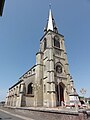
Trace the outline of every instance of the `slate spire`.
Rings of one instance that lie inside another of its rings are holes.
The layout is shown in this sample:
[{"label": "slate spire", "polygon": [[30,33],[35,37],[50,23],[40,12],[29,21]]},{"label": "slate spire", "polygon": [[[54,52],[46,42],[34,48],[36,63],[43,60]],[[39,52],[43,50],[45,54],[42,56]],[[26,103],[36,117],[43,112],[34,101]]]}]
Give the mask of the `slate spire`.
[{"label": "slate spire", "polygon": [[49,14],[46,27],[45,26],[44,32],[48,32],[46,31],[51,30],[57,33],[58,33],[57,27],[56,26],[55,21],[52,14],[51,6],[50,4],[49,10]]}]

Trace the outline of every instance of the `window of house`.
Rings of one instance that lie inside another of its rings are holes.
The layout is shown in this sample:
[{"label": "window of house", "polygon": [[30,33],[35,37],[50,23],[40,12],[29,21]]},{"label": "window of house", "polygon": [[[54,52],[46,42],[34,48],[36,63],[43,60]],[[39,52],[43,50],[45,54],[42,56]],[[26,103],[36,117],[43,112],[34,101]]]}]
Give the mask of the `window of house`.
[{"label": "window of house", "polygon": [[28,86],[28,92],[26,93],[30,94],[33,94],[33,83],[30,83]]}]

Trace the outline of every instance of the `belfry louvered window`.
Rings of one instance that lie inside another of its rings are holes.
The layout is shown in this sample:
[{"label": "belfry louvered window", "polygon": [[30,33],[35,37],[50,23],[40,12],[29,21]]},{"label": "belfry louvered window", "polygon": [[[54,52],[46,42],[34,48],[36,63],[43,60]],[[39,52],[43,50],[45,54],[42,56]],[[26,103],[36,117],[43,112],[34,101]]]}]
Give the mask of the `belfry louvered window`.
[{"label": "belfry louvered window", "polygon": [[54,46],[60,48],[60,46],[59,37],[55,36],[54,39]]}]

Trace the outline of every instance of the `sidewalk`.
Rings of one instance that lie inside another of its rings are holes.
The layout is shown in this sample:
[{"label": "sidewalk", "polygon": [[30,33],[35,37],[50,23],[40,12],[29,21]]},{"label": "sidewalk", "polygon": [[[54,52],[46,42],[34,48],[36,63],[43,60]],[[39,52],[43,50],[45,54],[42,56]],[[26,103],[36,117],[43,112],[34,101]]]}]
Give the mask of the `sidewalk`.
[{"label": "sidewalk", "polygon": [[[66,113],[71,114],[78,114],[78,110],[80,109],[73,108],[69,108],[59,107],[52,108],[38,107],[6,107],[9,108],[21,110],[24,110],[35,111],[45,112],[49,112],[53,113],[51,112],[56,113],[65,113],[68,114]],[[84,109],[83,108],[83,110],[84,110]]]},{"label": "sidewalk", "polygon": [[[55,108],[51,108],[37,107],[16,107],[18,108],[14,107],[8,107],[4,108],[1,109],[11,112],[13,114],[17,114],[21,116],[27,117],[31,119],[38,120],[80,120],[79,118],[81,114],[83,118],[84,115],[88,115],[87,114],[85,110],[78,110],[80,109],[76,110],[75,108],[69,109],[71,108],[65,108],[59,107]],[[89,111],[90,113],[90,110],[88,110]],[[89,119],[84,119],[87,120]]]}]

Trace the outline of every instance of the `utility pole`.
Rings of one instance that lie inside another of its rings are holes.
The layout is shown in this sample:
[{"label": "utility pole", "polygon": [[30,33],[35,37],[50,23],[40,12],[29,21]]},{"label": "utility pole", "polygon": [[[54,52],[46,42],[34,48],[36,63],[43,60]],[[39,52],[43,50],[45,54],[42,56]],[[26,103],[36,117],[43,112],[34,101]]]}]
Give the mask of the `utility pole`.
[{"label": "utility pole", "polygon": [[2,16],[4,6],[5,0],[0,0],[0,16]]}]

